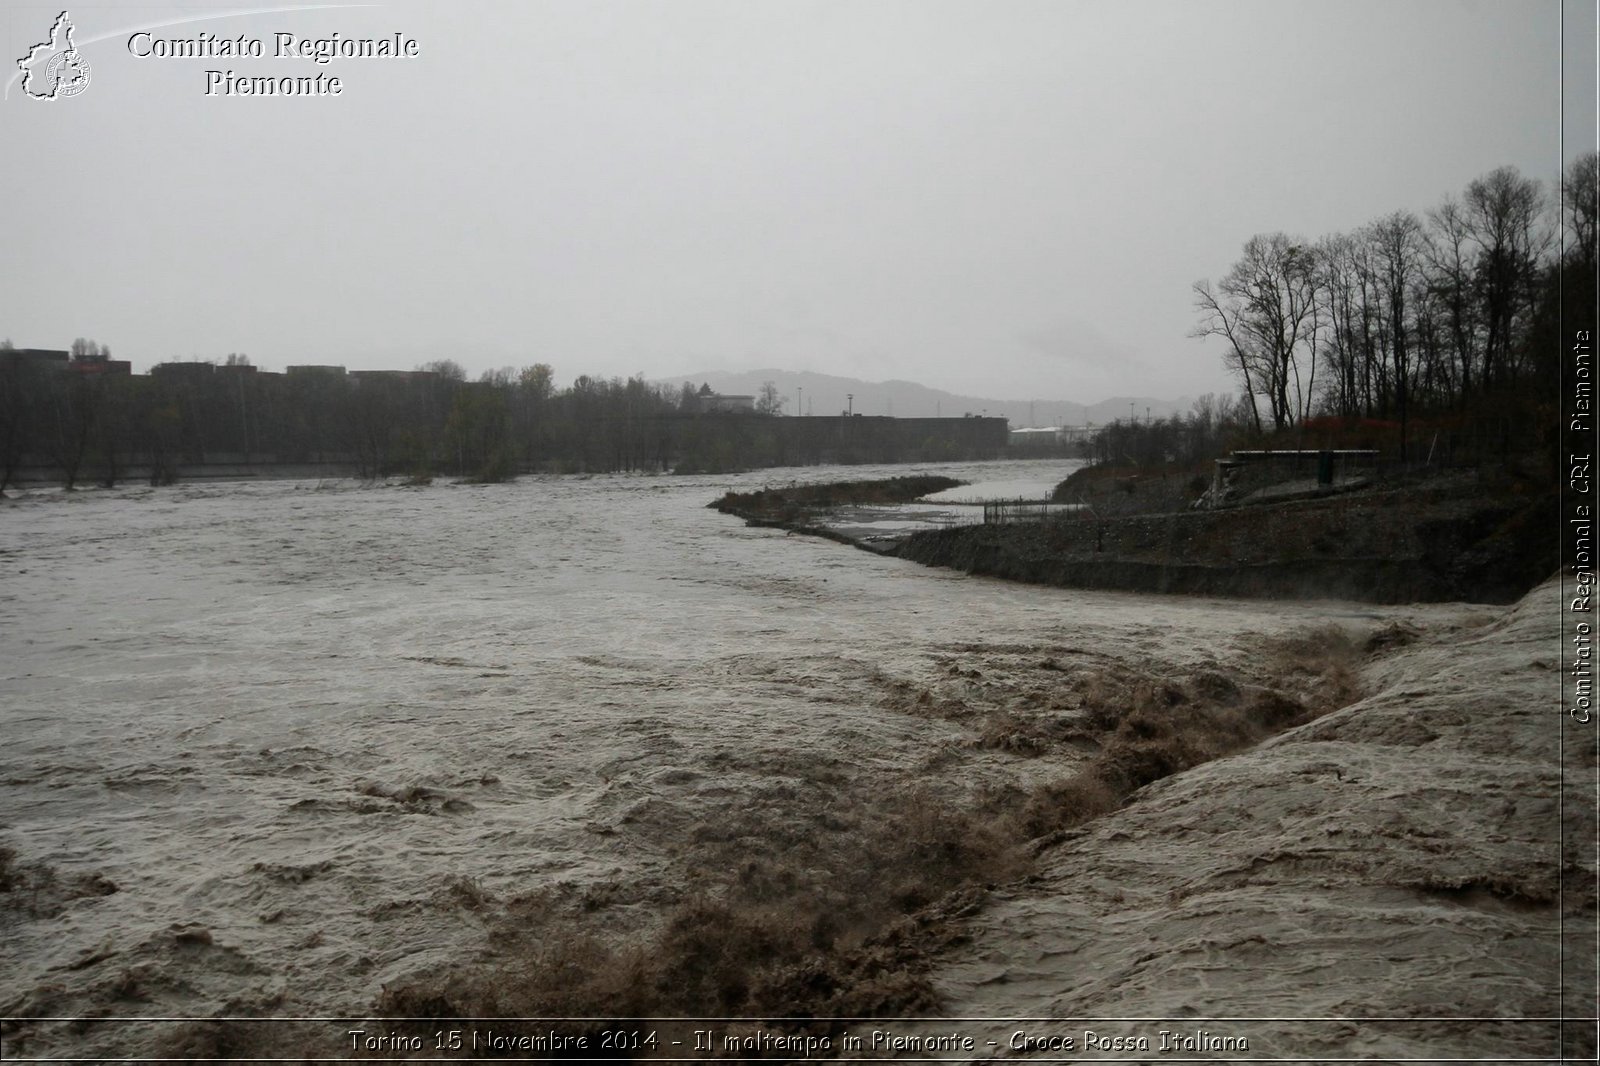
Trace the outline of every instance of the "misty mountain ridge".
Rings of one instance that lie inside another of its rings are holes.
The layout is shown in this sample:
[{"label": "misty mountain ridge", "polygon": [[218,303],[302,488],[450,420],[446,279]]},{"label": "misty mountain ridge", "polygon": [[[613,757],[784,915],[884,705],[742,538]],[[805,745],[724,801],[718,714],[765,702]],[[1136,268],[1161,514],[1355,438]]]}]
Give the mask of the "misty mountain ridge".
[{"label": "misty mountain ridge", "polygon": [[[747,371],[706,371],[657,379],[662,383],[678,386],[687,381],[697,388],[704,383],[720,394],[759,396],[763,383],[772,381],[783,401],[782,414],[836,415],[850,409],[861,415],[907,417],[959,417],[966,414],[1008,418],[1012,427],[1102,424],[1118,419],[1156,417],[1189,411],[1193,398],[1113,397],[1089,404],[1061,399],[1005,400],[961,395],[903,380],[876,382],[806,371],[759,369]],[[796,407],[803,400],[805,411]]]}]

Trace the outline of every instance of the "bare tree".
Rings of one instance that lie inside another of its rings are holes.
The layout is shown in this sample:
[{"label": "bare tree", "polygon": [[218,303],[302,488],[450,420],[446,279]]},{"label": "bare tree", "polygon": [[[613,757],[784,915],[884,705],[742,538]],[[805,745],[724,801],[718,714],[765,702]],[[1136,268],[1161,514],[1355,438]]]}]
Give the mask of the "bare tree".
[{"label": "bare tree", "polygon": [[1320,335],[1319,345],[1328,368],[1324,393],[1326,409],[1351,417],[1361,411],[1360,371],[1362,360],[1362,323],[1364,308],[1355,239],[1347,234],[1334,234],[1321,238],[1316,247],[1319,305],[1326,328]]},{"label": "bare tree", "polygon": [[1565,220],[1572,243],[1567,253],[1568,261],[1593,270],[1596,264],[1597,250],[1597,234],[1600,230],[1600,155],[1592,151],[1578,156],[1568,167],[1564,177],[1562,192]]},{"label": "bare tree", "polygon": [[0,342],[0,498],[15,477],[23,457],[38,431],[36,425],[46,397],[39,373],[24,359],[16,355],[11,341]]},{"label": "bare tree", "polygon": [[548,400],[553,393],[553,369],[549,364],[537,363],[522,369],[517,380],[532,402],[542,403]]},{"label": "bare tree", "polygon": [[1224,357],[1225,366],[1240,376],[1254,431],[1258,434],[1263,430],[1256,400],[1257,384],[1253,369],[1258,361],[1254,352],[1248,345],[1249,339],[1239,323],[1240,311],[1237,302],[1220,297],[1207,280],[1194,283],[1195,305],[1203,318],[1190,335],[1197,338],[1217,336],[1227,341],[1229,348]]},{"label": "bare tree", "polygon": [[1380,296],[1379,313],[1383,319],[1392,358],[1392,391],[1401,428],[1400,459],[1406,459],[1406,428],[1412,373],[1412,340],[1414,328],[1407,305],[1421,281],[1422,224],[1416,216],[1407,211],[1398,211],[1368,226],[1364,235],[1376,265]]},{"label": "bare tree", "polygon": [[1464,200],[1464,220],[1469,234],[1478,247],[1477,280],[1487,327],[1483,357],[1484,384],[1492,385],[1516,375],[1517,335],[1533,308],[1540,258],[1549,245],[1549,235],[1541,224],[1545,200],[1537,180],[1523,178],[1513,167],[1502,167],[1469,184]]},{"label": "bare tree", "polygon": [[1440,207],[1429,213],[1429,227],[1424,252],[1429,268],[1431,290],[1443,308],[1445,327],[1453,354],[1457,396],[1463,403],[1473,390],[1481,340],[1477,305],[1474,299],[1475,273],[1470,230],[1460,201],[1447,197]]},{"label": "bare tree", "polygon": [[755,404],[755,409],[758,413],[770,415],[780,415],[785,401],[772,381],[765,381],[760,388],[758,397]]},{"label": "bare tree", "polygon": [[457,383],[465,382],[467,378],[466,372],[457,361],[449,359],[440,359],[423,364],[416,369],[420,371],[434,373],[444,380]]},{"label": "bare tree", "polygon": [[1242,257],[1213,290],[1204,282],[1195,285],[1196,305],[1203,317],[1195,336],[1222,336],[1229,341],[1228,366],[1240,374],[1253,405],[1258,395],[1267,399],[1274,430],[1292,426],[1307,408],[1314,372],[1313,362],[1303,378],[1300,360],[1314,341],[1317,327],[1315,254],[1302,243],[1280,233],[1253,236],[1244,247]]},{"label": "bare tree", "polygon": [[79,479],[95,428],[101,397],[100,383],[82,375],[68,372],[57,372],[49,376],[50,407],[54,422],[53,431],[46,435],[50,454],[61,473],[63,487],[72,490]]}]

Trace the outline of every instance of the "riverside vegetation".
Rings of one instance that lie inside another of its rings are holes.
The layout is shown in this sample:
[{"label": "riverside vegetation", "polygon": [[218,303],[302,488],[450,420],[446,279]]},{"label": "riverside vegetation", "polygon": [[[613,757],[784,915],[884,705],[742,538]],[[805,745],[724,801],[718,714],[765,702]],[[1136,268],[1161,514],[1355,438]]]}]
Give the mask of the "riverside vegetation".
[{"label": "riverside vegetation", "polygon": [[727,411],[687,383],[675,389],[636,378],[607,380],[581,375],[567,388],[557,388],[549,364],[487,371],[474,382],[454,360],[438,360],[409,371],[346,371],[341,367],[293,367],[283,374],[260,371],[239,355],[218,366],[207,362],[160,364],[148,376],[106,373],[102,346],[79,338],[71,366],[0,345],[0,495],[22,475],[71,487],[92,481],[108,487],[133,479],[169,485],[183,476],[285,476],[312,476],[311,468],[368,479],[395,476],[422,483],[438,473],[481,483],[502,482],[520,474],[632,471],[723,472],[776,466],[991,459],[1005,452],[1005,421],[987,418],[902,419],[831,416],[784,419],[782,398],[768,391],[750,411]]}]

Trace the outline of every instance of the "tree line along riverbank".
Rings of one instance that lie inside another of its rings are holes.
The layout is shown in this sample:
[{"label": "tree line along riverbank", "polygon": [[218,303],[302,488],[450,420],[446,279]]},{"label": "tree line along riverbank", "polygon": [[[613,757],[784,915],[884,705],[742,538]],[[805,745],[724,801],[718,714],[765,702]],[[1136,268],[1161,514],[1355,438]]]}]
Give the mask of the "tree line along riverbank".
[{"label": "tree line along riverbank", "polygon": [[784,417],[780,401],[728,410],[720,401],[751,400],[650,384],[640,378],[603,380],[580,375],[568,388],[556,389],[549,365],[491,372],[472,382],[458,365],[444,359],[413,371],[347,371],[339,366],[293,366],[283,373],[264,372],[244,361],[162,364],[139,376],[107,355],[59,351],[8,348],[0,341],[0,495],[14,483],[102,484],[139,480],[161,485],[188,478],[299,476],[308,468],[333,476],[430,478],[436,474],[494,483],[522,474],[672,470],[679,473],[718,473],[778,466],[982,460],[1004,456],[1009,438],[1004,418],[900,418],[854,415]]}]

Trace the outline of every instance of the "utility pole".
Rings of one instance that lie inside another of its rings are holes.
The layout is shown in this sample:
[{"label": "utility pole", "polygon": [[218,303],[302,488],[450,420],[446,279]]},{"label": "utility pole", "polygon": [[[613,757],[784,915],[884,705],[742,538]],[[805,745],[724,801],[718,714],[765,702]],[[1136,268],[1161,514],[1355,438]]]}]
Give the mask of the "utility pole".
[{"label": "utility pole", "polygon": [[847,394],[847,416],[853,415],[853,394]]},{"label": "utility pole", "polygon": [[804,415],[803,394],[803,386],[797,386],[797,415]]}]

